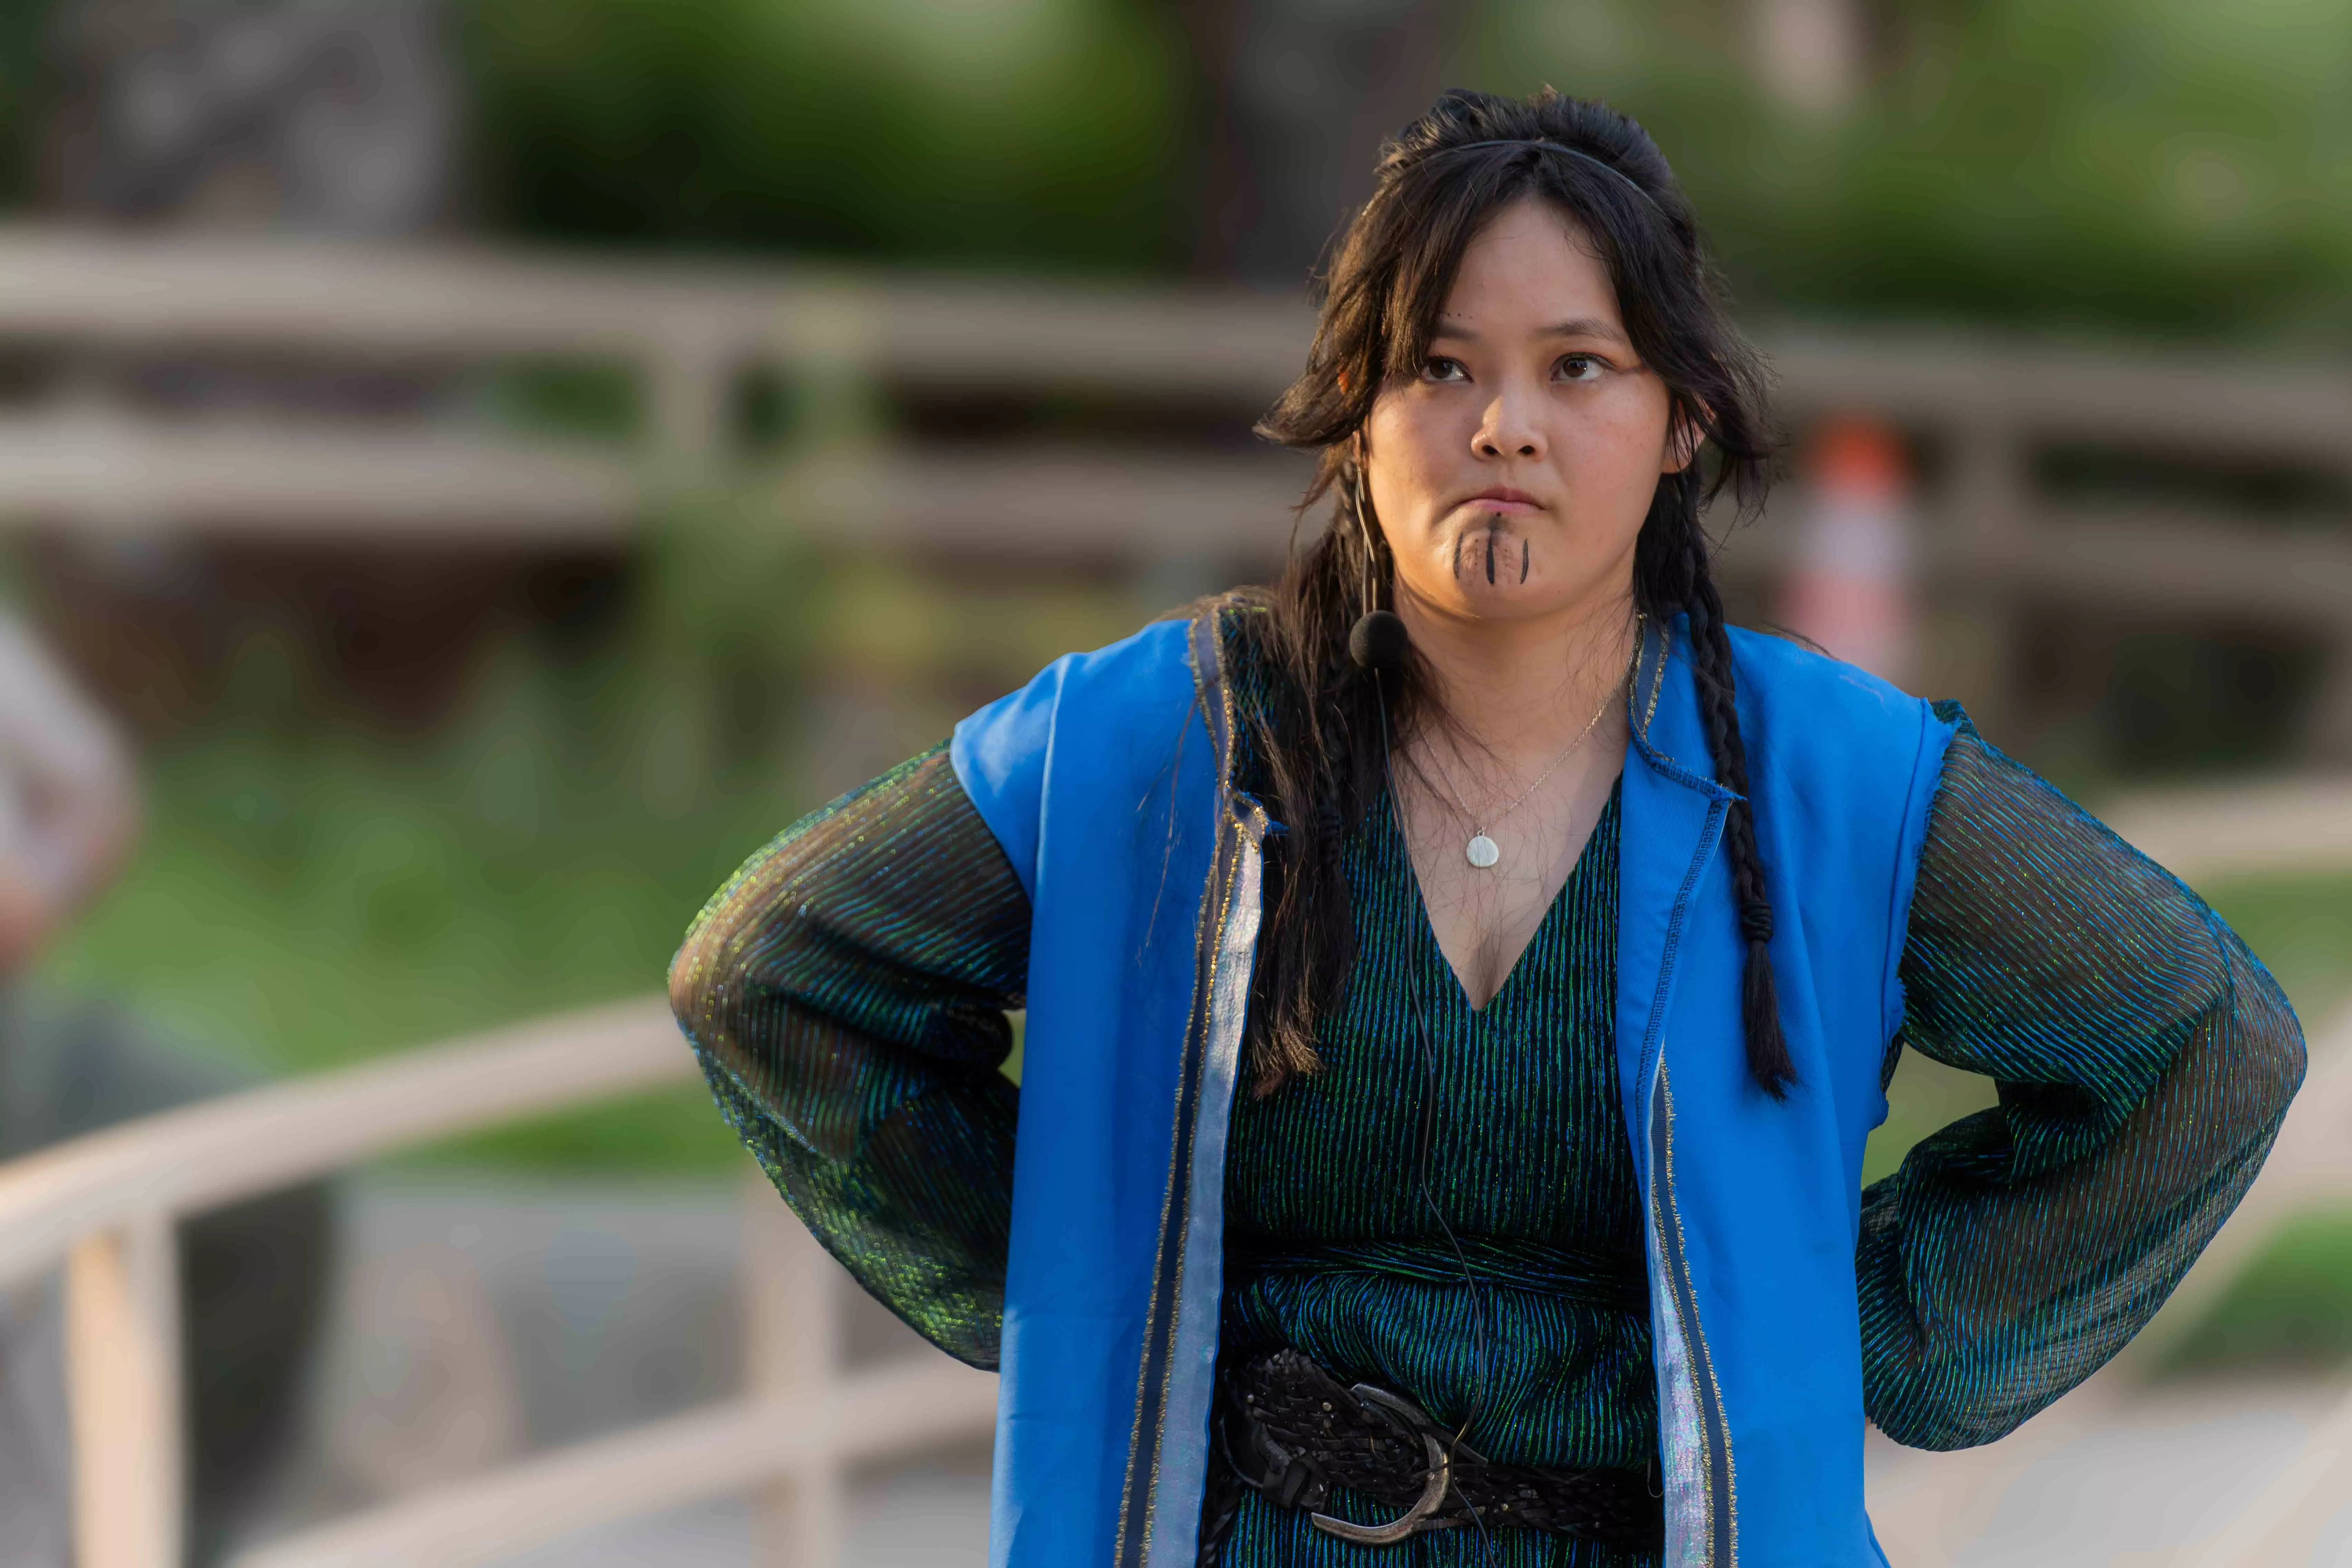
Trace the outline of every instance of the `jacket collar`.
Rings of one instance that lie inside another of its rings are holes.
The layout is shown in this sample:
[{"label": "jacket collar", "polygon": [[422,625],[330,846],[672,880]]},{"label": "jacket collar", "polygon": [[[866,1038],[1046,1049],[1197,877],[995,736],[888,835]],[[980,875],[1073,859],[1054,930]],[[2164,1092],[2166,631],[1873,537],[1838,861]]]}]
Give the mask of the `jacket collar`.
[{"label": "jacket collar", "polygon": [[1629,699],[1630,760],[1638,759],[1663,780],[1699,792],[1709,800],[1736,798],[1713,778],[1714,767],[1696,689],[1686,616],[1678,615],[1664,624],[1645,619],[1643,624],[1643,643]]}]

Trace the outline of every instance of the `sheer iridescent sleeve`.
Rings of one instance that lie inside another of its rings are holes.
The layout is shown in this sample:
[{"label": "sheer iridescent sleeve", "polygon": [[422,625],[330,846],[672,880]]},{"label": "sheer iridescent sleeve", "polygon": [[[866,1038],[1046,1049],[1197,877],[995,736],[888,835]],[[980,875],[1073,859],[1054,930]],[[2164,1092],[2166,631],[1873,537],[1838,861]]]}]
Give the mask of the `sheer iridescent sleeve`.
[{"label": "sheer iridescent sleeve", "polygon": [[861,1284],[932,1342],[971,1365],[995,1366],[1000,1336],[1018,1090],[1000,1071],[1012,1042],[1006,1011],[1023,1005],[1030,921],[1028,901],[1000,846],[962,790],[942,745],[798,822],[751,858],[710,900],[690,929],[670,973],[673,1005],[725,1115],[791,1206]]},{"label": "sheer iridescent sleeve", "polygon": [[2252,1183],[2304,1072],[2302,1032],[2276,982],[2200,899],[2029,770],[1982,741],[1962,718],[1933,802],[1900,970],[1906,994],[1901,1042],[1938,1060],[1996,1079],[1999,1106],[1958,1121],[1915,1146],[1896,1173],[1865,1190],[1857,1261],[1866,1410],[1886,1436],[1909,1446],[1943,1450],[1992,1441],[2052,1403],[2109,1359],[2146,1323]]}]

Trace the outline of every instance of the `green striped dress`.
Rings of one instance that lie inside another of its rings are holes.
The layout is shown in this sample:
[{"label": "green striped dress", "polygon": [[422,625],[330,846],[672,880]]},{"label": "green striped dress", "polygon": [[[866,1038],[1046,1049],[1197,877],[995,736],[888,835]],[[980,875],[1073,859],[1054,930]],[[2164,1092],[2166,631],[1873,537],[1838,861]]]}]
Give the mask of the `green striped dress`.
[{"label": "green striped dress", "polygon": [[[1646,1468],[1656,1447],[1656,1420],[1637,1184],[1618,1092],[1612,1040],[1619,811],[1614,791],[1579,862],[1496,995],[1475,1010],[1435,941],[1394,815],[1384,798],[1348,838],[1344,853],[1359,952],[1344,996],[1319,1032],[1322,1071],[1236,1106],[1228,1158],[1224,1354],[1240,1359],[1288,1345],[1339,1378],[1408,1393],[1491,1459],[1556,1466]],[[1236,1568],[1496,1563],[1517,1568],[1628,1568],[1650,1557],[1559,1537],[1499,1531],[1489,1548],[1467,1530],[1424,1533],[1404,1549],[1356,1547],[1311,1529],[1307,1517],[1245,1492],[1223,1558]],[[1395,1510],[1341,1494],[1335,1512],[1382,1523]],[[1431,1107],[1424,1195],[1417,1153],[1424,1102]],[[1434,1060],[1426,1063],[1415,1011],[1425,1020]]]}]

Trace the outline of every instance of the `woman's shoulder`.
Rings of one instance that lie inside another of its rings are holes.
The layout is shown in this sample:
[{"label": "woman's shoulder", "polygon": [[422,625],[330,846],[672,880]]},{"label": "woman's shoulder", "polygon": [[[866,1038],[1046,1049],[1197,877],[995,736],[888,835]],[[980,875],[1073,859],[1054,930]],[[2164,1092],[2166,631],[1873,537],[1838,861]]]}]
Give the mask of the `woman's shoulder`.
[{"label": "woman's shoulder", "polygon": [[1759,788],[1804,803],[1822,820],[1905,822],[1931,795],[1960,721],[1956,705],[1937,704],[1907,693],[1883,678],[1780,635],[1735,628],[1731,632],[1740,724]]},{"label": "woman's shoulder", "polygon": [[1154,621],[1109,645],[1060,655],[1017,689],[981,709],[963,722],[967,727],[980,721],[999,729],[1053,722],[1068,710],[1093,704],[1153,706],[1165,700],[1191,700],[1195,685],[1197,616],[1181,615]]},{"label": "woman's shoulder", "polygon": [[1743,702],[1750,690],[1775,703],[1860,721],[1884,718],[1915,725],[1932,706],[1877,675],[1782,632],[1735,626],[1728,628]]},{"label": "woman's shoulder", "polygon": [[1202,702],[1204,669],[1213,676],[1222,662],[1216,652],[1217,616],[1204,611],[1158,620],[1107,647],[1060,656],[1019,689],[979,709],[957,725],[950,747],[956,772],[975,798],[1035,790],[1050,758],[1059,758],[1059,769],[1101,775],[1149,774],[1161,769]]},{"label": "woman's shoulder", "polygon": [[1265,699],[1272,683],[1282,679],[1282,664],[1272,642],[1271,605],[1264,589],[1240,588],[1209,595],[1176,609],[1113,644],[1058,658],[1030,683],[1062,700],[1077,694],[1107,693],[1124,699],[1159,700],[1192,705],[1225,693],[1244,709]]}]

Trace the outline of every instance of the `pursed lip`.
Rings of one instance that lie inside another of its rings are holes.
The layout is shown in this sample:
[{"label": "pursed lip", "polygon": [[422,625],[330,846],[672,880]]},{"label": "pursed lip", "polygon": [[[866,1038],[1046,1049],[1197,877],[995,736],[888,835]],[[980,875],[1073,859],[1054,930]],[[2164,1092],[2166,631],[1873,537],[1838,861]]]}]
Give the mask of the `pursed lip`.
[{"label": "pursed lip", "polygon": [[1483,505],[1496,510],[1516,511],[1542,510],[1542,503],[1527,492],[1509,487],[1492,487],[1465,498],[1457,504],[1462,506]]}]

